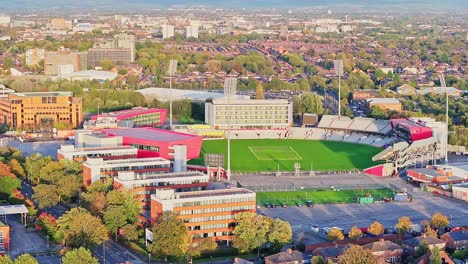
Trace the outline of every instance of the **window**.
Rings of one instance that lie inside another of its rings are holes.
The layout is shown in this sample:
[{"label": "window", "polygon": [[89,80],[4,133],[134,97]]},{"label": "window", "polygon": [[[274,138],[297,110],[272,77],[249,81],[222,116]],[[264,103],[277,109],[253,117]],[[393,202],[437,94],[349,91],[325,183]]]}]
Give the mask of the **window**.
[{"label": "window", "polygon": [[0,231],[0,244],[4,244],[4,232],[2,231]]}]

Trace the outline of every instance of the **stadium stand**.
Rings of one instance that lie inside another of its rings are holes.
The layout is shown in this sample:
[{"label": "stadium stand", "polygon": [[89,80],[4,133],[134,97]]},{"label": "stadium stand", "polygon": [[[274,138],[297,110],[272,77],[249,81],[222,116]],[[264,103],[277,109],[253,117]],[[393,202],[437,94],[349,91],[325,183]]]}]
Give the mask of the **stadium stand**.
[{"label": "stadium stand", "polygon": [[341,130],[371,133],[386,135],[390,133],[392,129],[390,121],[386,120],[378,120],[370,118],[364,118],[358,117],[353,119],[344,116],[340,117],[332,115],[324,115],[320,121],[318,125],[319,128],[337,130]]}]

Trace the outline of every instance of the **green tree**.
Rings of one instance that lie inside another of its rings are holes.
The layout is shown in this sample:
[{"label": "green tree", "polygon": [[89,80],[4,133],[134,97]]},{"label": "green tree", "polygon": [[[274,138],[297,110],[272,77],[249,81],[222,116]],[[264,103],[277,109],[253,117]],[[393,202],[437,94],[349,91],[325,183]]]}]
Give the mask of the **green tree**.
[{"label": "green tree", "polygon": [[324,110],[323,108],[322,101],[321,97],[318,95],[310,93],[306,93],[301,95],[302,105],[305,113],[311,113],[322,114]]},{"label": "green tree", "polygon": [[111,61],[113,60],[108,59],[104,59],[100,61],[100,66],[101,66],[103,70],[107,71],[111,70],[114,66],[113,62]]},{"label": "green tree", "polygon": [[134,198],[134,194],[128,191],[116,190],[111,190],[106,196],[108,205],[111,206],[113,205],[118,206],[122,206],[122,212],[127,218],[127,223],[135,223],[135,222],[140,211],[140,205],[138,201]]},{"label": "green tree", "polygon": [[118,72],[119,75],[126,75],[128,73],[127,69],[119,69]]},{"label": "green tree", "polygon": [[154,239],[151,245],[149,245],[148,249],[153,255],[160,259],[164,259],[170,257],[179,258],[183,257],[186,253],[189,247],[190,243],[190,238],[187,227],[184,224],[182,220],[178,219],[174,213],[170,212],[164,212],[157,220],[153,228],[153,235]]},{"label": "green tree", "polygon": [[90,214],[86,209],[78,207],[79,208],[73,208],[62,216],[57,220],[59,231],[64,235],[64,239],[67,244],[76,247],[84,247],[88,249],[92,249],[96,246],[101,244],[108,239],[107,230],[100,219]]},{"label": "green tree", "polygon": [[51,161],[41,168],[40,173],[41,177],[41,181],[48,183],[55,183],[61,178],[65,175],[65,167],[59,162],[55,161]]},{"label": "green tree", "polygon": [[8,176],[0,176],[0,194],[4,194],[6,196],[10,196],[13,192],[14,190],[19,189],[21,185],[21,181],[18,179],[14,177]]},{"label": "green tree", "polygon": [[233,246],[239,250],[242,253],[250,252],[254,249],[259,247],[268,241],[268,234],[270,230],[272,223],[271,219],[267,217],[250,212],[244,212],[236,215],[237,224],[233,232],[234,235],[233,240]]},{"label": "green tree", "polygon": [[135,225],[130,224],[126,224],[121,228],[123,232],[123,235],[122,235],[124,239],[130,241],[134,241],[138,240],[138,231]]},{"label": "green tree", "polygon": [[280,248],[284,245],[290,242],[291,242],[292,236],[292,229],[289,223],[278,218],[277,218],[275,219],[274,219],[268,235],[268,241],[273,244]]},{"label": "green tree", "polygon": [[119,228],[120,228],[126,224],[127,224],[127,217],[122,209],[125,207],[121,206],[117,206],[113,205],[114,206],[109,206],[104,213],[104,218],[103,216],[104,222],[105,224],[108,229],[115,234],[115,239],[117,242]]},{"label": "green tree", "polygon": [[326,260],[321,256],[317,255],[318,256],[313,256],[311,260],[311,263],[314,264],[327,264]]},{"label": "green tree", "polygon": [[13,263],[14,264],[39,264],[39,262],[33,257],[29,254],[23,254],[17,257],[16,257]]},{"label": "green tree", "polygon": [[33,188],[34,192],[33,196],[33,200],[38,203],[39,208],[43,209],[57,204],[60,203],[60,193],[58,189],[55,185],[40,184],[34,187]]},{"label": "green tree", "polygon": [[53,160],[50,156],[44,157],[40,154],[38,152],[27,157],[26,158],[25,166],[28,178],[30,181],[34,181],[37,183],[39,183],[41,176],[41,168],[47,164],[49,162]]},{"label": "green tree", "polygon": [[15,64],[13,60],[10,58],[7,57],[3,58],[3,68],[6,69],[14,68]]},{"label": "green tree", "polygon": [[370,250],[357,245],[353,245],[348,248],[339,256],[338,260],[338,264],[353,264],[357,263],[362,264],[373,264],[377,263],[377,260]]},{"label": "green tree", "polygon": [[327,239],[330,241],[344,240],[344,236],[341,230],[335,227],[334,227],[330,229],[327,235]]},{"label": "green tree", "polygon": [[429,260],[429,264],[441,264],[443,263],[442,258],[440,252],[440,250],[438,246],[435,246],[432,251]]},{"label": "green tree", "polygon": [[419,246],[417,248],[414,254],[415,256],[415,258],[417,258],[424,255],[428,252],[429,252],[429,248],[426,240],[425,239],[421,241]]},{"label": "green tree", "polygon": [[92,254],[88,249],[81,247],[80,248],[69,251],[62,257],[62,263],[65,264],[78,264],[76,263],[85,264],[99,264],[99,262]]},{"label": "green tree", "polygon": [[296,114],[301,114],[305,111],[304,110],[302,103],[301,97],[297,95],[293,95],[292,99],[293,107],[293,113]]},{"label": "green tree", "polygon": [[404,216],[400,217],[397,224],[396,223],[396,228],[398,232],[402,234],[403,233],[410,231],[413,227],[413,224],[408,216]]},{"label": "green tree", "polygon": [[187,251],[187,254],[192,257],[198,257],[203,254],[208,252],[212,252],[216,250],[218,246],[218,244],[211,238],[194,238]]},{"label": "green tree", "polygon": [[449,225],[449,222],[448,217],[439,212],[436,212],[436,213],[432,215],[431,220],[431,226],[435,228],[439,228],[444,227]]}]

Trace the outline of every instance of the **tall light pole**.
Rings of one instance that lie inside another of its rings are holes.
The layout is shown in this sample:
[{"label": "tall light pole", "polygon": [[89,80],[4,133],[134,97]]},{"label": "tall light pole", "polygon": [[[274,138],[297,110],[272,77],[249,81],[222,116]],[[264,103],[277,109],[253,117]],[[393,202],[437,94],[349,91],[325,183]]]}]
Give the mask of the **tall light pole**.
[{"label": "tall light pole", "polygon": [[170,102],[169,106],[170,118],[170,122],[169,127],[171,131],[173,127],[173,122],[172,105],[173,101],[172,96],[172,76],[176,73],[177,69],[178,61],[176,60],[170,60],[169,63],[168,71],[170,84],[170,94],[169,98]]},{"label": "tall light pole", "polygon": [[334,65],[335,73],[338,77],[338,89],[339,87],[338,94],[338,115],[340,118],[341,114],[341,77],[343,73],[343,60],[334,60]]},{"label": "tall light pole", "polygon": [[227,94],[227,133],[227,154],[228,156],[226,176],[227,176],[227,180],[230,180],[231,176],[231,155],[230,151],[231,127],[231,108],[230,101],[231,95],[236,93],[237,82],[237,78],[226,78],[224,84],[224,93],[225,97]]},{"label": "tall light pole", "polygon": [[448,142],[449,124],[449,107],[448,92],[448,88],[447,90],[445,79],[443,74],[442,73],[439,77],[441,86],[445,88],[446,100],[446,133],[448,133],[444,136],[445,160],[445,164],[448,164]]}]

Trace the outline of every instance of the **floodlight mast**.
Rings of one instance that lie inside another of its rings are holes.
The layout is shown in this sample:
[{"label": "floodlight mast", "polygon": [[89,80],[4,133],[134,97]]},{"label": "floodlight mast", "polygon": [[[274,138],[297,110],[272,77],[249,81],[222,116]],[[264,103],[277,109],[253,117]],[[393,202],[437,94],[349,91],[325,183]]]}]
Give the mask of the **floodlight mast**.
[{"label": "floodlight mast", "polygon": [[172,78],[175,73],[176,73],[177,69],[178,61],[176,60],[170,60],[169,63],[168,71],[170,84],[170,94],[169,99],[170,103],[169,104],[170,120],[169,129],[172,130],[173,128],[173,112],[172,107],[173,109],[172,86]]},{"label": "floodlight mast", "polygon": [[343,73],[343,60],[335,60],[334,63],[335,74],[338,76],[338,116],[340,119],[341,115],[341,77]]},{"label": "floodlight mast", "polygon": [[446,84],[444,75],[442,73],[439,77],[441,86],[445,89],[446,99],[446,130],[447,134],[445,135],[444,136],[445,160],[445,164],[448,164],[448,141],[449,123],[449,109],[448,90]]},{"label": "floodlight mast", "polygon": [[227,167],[226,174],[227,180],[231,180],[231,149],[230,145],[231,135],[231,109],[230,104],[231,94],[235,94],[237,85],[237,78],[226,78],[224,84],[224,89],[225,97],[227,94],[227,149]]}]

